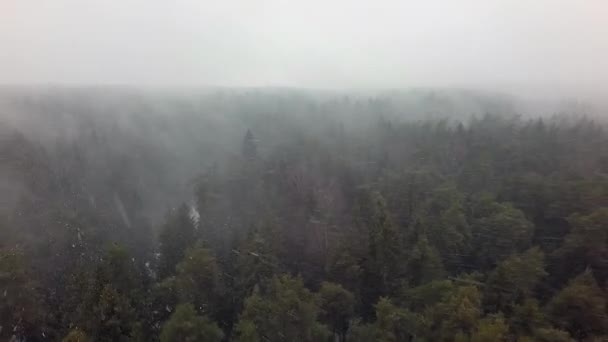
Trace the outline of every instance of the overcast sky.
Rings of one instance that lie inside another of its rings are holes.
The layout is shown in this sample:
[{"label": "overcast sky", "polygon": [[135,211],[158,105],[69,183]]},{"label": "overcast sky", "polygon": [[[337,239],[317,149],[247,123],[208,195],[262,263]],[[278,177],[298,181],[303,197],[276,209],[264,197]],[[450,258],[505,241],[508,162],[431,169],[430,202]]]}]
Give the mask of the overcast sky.
[{"label": "overcast sky", "polygon": [[608,80],[608,1],[604,0],[400,0],[249,0],[0,0],[0,83],[123,84],[150,85],[284,86],[326,88],[475,87],[554,87],[580,90],[605,88]]}]

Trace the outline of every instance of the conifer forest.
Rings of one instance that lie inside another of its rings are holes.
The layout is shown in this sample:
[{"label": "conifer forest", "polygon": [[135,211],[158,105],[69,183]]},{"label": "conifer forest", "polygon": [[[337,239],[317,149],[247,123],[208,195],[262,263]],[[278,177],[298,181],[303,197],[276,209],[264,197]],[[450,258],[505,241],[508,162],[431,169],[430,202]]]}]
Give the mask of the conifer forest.
[{"label": "conifer forest", "polygon": [[231,88],[159,90],[112,87],[56,87],[30,89],[2,87],[0,97],[0,341],[55,341],[74,342],[147,341],[269,342],[534,341],[608,341],[608,129],[606,117],[589,114],[584,106],[565,102],[545,112],[503,94],[427,89],[374,93],[302,90],[287,88]]}]

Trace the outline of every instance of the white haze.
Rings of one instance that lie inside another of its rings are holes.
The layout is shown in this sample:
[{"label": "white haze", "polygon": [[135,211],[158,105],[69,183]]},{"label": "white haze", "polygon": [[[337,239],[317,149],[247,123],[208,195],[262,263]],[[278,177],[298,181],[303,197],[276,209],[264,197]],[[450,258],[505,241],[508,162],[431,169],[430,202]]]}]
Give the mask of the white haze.
[{"label": "white haze", "polygon": [[202,0],[1,0],[0,5],[0,84],[123,84],[143,86],[280,86],[314,88],[366,89],[420,87],[486,89],[527,93],[604,97],[608,77],[608,3],[604,0],[476,0],[440,1],[358,0],[300,1],[286,0],[216,1]]}]

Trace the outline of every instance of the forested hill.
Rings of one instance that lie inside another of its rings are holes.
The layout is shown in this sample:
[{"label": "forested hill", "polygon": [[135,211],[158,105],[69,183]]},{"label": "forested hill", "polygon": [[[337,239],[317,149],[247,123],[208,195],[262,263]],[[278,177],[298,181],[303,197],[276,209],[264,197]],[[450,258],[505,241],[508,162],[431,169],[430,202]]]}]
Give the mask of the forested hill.
[{"label": "forested hill", "polygon": [[0,98],[0,341],[356,341],[602,341],[608,339],[608,133],[605,123],[570,107],[542,116],[523,111],[515,99],[466,92],[432,91],[396,92],[373,96],[279,89],[138,91],[131,89],[1,89]]}]

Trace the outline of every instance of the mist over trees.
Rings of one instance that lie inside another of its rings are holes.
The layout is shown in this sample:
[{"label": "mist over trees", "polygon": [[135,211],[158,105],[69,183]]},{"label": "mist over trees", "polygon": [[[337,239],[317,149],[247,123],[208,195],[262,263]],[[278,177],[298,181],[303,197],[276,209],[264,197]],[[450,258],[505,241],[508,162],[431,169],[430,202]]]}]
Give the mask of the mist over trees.
[{"label": "mist over trees", "polygon": [[587,341],[608,339],[608,135],[605,122],[576,106],[564,106],[546,116],[529,110],[514,98],[469,92],[424,90],[370,94],[276,89],[218,89],[42,88],[32,89],[2,88],[0,98],[0,340],[19,341]]}]

